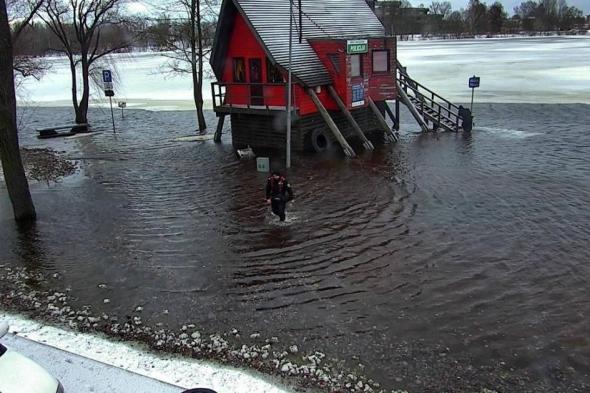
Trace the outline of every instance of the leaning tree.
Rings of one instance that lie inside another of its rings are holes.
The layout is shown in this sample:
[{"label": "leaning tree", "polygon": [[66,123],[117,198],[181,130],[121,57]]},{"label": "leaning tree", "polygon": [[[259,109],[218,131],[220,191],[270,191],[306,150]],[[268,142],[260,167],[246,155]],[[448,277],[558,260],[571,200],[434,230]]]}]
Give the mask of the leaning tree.
[{"label": "leaning tree", "polygon": [[[91,76],[92,66],[106,56],[130,46],[132,42],[129,36],[117,41],[107,41],[103,37],[118,26],[127,22],[123,16],[121,7],[126,0],[47,0],[39,15],[56,37],[61,45],[54,49],[65,54],[69,62],[72,84],[72,101],[75,112],[75,120],[77,124],[87,123],[87,114],[89,105]],[[79,75],[81,79],[81,98],[78,94]]]},{"label": "leaning tree", "polygon": [[20,152],[17,129],[16,110],[16,100],[13,67],[12,37],[8,17],[6,0],[0,0],[0,155],[6,187],[13,207],[14,216],[17,221],[32,221],[36,219],[36,214],[25,174]]}]

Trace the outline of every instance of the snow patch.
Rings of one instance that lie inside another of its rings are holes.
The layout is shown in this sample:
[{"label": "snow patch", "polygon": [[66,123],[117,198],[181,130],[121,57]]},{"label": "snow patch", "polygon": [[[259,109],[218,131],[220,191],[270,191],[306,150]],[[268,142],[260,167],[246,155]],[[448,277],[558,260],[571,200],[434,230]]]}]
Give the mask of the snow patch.
[{"label": "snow patch", "polygon": [[170,384],[178,386],[186,389],[198,387],[205,387],[213,389],[219,393],[291,393],[292,391],[277,385],[263,375],[213,364],[205,361],[184,358],[180,356],[147,351],[140,345],[135,345],[111,341],[101,336],[75,332],[46,325],[18,315],[0,312],[0,320],[10,323],[11,332],[30,340],[42,343],[61,350],[69,352],[115,367]]}]

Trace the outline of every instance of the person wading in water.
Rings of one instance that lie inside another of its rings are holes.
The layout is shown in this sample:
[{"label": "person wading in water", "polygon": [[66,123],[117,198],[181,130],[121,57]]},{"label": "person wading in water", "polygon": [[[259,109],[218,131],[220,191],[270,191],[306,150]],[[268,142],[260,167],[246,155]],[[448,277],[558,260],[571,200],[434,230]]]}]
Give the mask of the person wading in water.
[{"label": "person wading in water", "polygon": [[285,221],[285,210],[287,202],[293,199],[293,192],[286,178],[279,173],[275,171],[268,179],[266,187],[266,202],[272,205],[272,212],[280,218],[280,221]]}]

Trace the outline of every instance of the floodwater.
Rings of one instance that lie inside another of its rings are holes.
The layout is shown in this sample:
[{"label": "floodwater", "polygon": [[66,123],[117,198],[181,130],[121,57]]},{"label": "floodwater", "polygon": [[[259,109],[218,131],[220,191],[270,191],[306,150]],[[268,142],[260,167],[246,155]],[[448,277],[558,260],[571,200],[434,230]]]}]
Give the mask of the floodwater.
[{"label": "floodwater", "polygon": [[40,220],[34,231],[20,232],[14,227],[5,191],[0,200],[0,259],[5,263],[60,273],[79,305],[90,304],[99,312],[124,316],[141,304],[146,323],[177,327],[190,321],[212,332],[238,327],[246,336],[253,331],[299,345],[302,350],[320,349],[353,365],[364,364],[366,373],[389,387],[407,388],[413,391],[464,391],[499,386],[510,391],[586,391],[590,385],[589,288],[590,185],[589,136],[590,107],[586,105],[477,104],[477,126],[472,135],[442,134],[420,135],[407,117],[401,142],[355,160],[298,156],[289,175],[295,187],[296,201],[290,206],[288,223],[282,226],[270,214],[262,196],[265,176],[256,172],[254,161],[237,161],[226,134],[224,144],[173,142],[190,131],[194,120],[191,112],[128,111],[115,136],[108,128],[108,112],[93,110],[90,117],[105,127],[101,135],[73,140],[36,141],[30,128],[68,118],[68,109],[23,108],[29,129],[23,136],[25,146],[49,145],[81,162],[82,173],[56,185],[32,185]]},{"label": "floodwater", "polygon": [[[40,220],[33,230],[21,232],[13,224],[8,198],[0,182],[0,262],[59,274],[79,305],[91,304],[96,311],[124,317],[141,304],[145,323],[177,327],[191,321],[210,333],[238,328],[246,337],[255,332],[299,345],[300,350],[321,350],[363,371],[388,388],[404,388],[416,392],[474,392],[486,388],[512,392],[584,392],[590,390],[590,263],[590,105],[560,102],[567,95],[577,102],[590,102],[589,72],[533,74],[539,69],[563,66],[588,68],[589,39],[549,39],[534,62],[536,51],[526,51],[536,40],[489,41],[472,45],[481,52],[507,50],[506,57],[476,55],[463,76],[434,70],[437,57],[427,58],[437,48],[461,48],[461,56],[451,56],[464,68],[465,42],[401,43],[407,57],[400,56],[414,77],[465,103],[466,78],[474,73],[482,76],[482,87],[477,93],[483,102],[475,105],[476,126],[473,134],[417,134],[418,129],[404,111],[402,141],[356,159],[297,156],[289,176],[295,187],[296,199],[289,207],[287,224],[279,224],[263,202],[264,175],[256,173],[254,161],[237,161],[227,133],[222,144],[174,142],[194,129],[193,112],[128,110],[115,135],[109,130],[110,112],[96,107],[89,116],[101,134],[73,140],[35,140],[33,128],[72,120],[67,108],[24,107],[20,109],[24,130],[21,136],[24,146],[52,147],[80,163],[81,173],[60,183],[31,185]],[[488,70],[508,58],[520,59],[530,66],[504,64],[501,75]],[[512,103],[532,89],[533,104]],[[564,79],[575,76],[575,83],[560,91]],[[538,79],[530,83],[518,75],[531,73]],[[573,54],[576,50],[586,54],[585,61]],[[504,76],[513,78],[513,83],[502,83]],[[543,53],[555,49],[555,58]]]}]

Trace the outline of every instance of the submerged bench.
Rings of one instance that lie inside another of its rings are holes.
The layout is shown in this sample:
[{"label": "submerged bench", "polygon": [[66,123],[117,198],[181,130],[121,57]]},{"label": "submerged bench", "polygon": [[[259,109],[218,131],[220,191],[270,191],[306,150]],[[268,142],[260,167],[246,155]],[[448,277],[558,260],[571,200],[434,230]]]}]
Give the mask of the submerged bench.
[{"label": "submerged bench", "polygon": [[[38,138],[41,139],[45,139],[58,137],[62,137],[74,135],[78,133],[82,133],[89,132],[89,126],[86,122],[81,124],[74,124],[55,126],[46,128],[42,128],[35,130],[39,133]],[[58,130],[69,130],[70,131],[64,132],[58,132]]]}]

